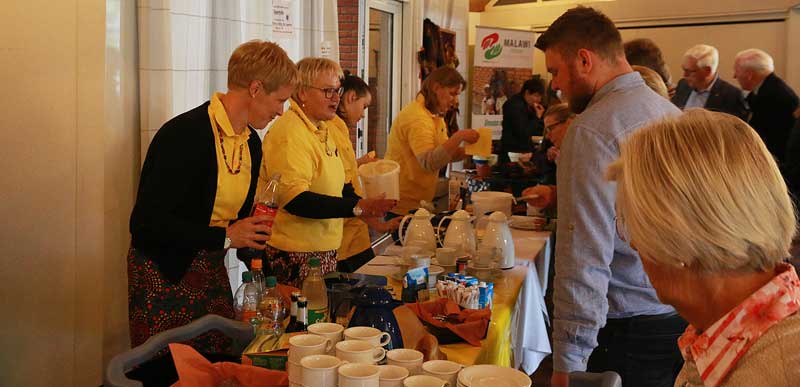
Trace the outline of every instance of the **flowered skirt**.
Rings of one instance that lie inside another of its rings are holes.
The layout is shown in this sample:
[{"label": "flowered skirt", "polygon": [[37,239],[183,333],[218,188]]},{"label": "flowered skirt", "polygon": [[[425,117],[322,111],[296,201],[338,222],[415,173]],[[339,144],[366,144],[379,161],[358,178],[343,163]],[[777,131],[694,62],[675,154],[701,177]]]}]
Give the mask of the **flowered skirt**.
[{"label": "flowered skirt", "polygon": [[[208,314],[214,314],[233,319],[234,313],[232,294],[228,277],[224,262],[225,251],[199,251],[181,281],[176,284],[167,280],[159,270],[157,264],[136,249],[130,248],[128,256],[128,293],[130,336],[132,346],[138,346],[157,333],[188,324],[194,320]],[[211,331],[186,342],[201,353],[229,353],[231,349],[231,340],[218,331]]]},{"label": "flowered skirt", "polygon": [[322,275],[336,270],[337,265],[336,250],[316,252],[289,252],[277,249],[267,244],[265,251],[267,257],[263,263],[265,275],[270,276],[276,276],[278,283],[289,285],[301,289],[303,281],[309,273],[310,269],[309,262],[310,258],[315,257],[320,259]]}]

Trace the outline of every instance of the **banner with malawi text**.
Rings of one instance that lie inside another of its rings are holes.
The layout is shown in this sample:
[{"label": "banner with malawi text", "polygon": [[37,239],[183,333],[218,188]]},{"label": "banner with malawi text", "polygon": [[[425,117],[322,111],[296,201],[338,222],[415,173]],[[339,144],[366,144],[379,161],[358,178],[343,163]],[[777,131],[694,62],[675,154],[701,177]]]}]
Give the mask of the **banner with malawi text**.
[{"label": "banner with malawi text", "polygon": [[493,139],[500,139],[502,132],[502,113],[503,104],[512,96],[520,92],[523,83],[531,77],[533,68],[535,33],[531,31],[517,30],[477,26],[474,54],[472,89],[472,128],[488,127],[492,129]]}]

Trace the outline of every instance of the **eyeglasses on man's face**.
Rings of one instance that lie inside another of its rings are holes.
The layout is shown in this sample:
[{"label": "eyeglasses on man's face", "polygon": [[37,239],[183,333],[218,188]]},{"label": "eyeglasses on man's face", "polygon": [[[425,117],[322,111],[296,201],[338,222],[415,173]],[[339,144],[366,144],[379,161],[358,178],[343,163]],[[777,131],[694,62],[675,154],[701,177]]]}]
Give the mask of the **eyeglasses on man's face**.
[{"label": "eyeglasses on man's face", "polygon": [[545,126],[545,130],[547,131],[551,131],[556,127],[561,124],[565,123],[568,120],[564,119],[566,120],[561,120],[551,124],[552,125]]},{"label": "eyeglasses on man's face", "polygon": [[333,88],[322,88],[314,86],[310,86],[308,87],[313,88],[322,91],[325,97],[325,98],[332,99],[335,97],[333,96],[341,97],[343,93],[343,87]]}]

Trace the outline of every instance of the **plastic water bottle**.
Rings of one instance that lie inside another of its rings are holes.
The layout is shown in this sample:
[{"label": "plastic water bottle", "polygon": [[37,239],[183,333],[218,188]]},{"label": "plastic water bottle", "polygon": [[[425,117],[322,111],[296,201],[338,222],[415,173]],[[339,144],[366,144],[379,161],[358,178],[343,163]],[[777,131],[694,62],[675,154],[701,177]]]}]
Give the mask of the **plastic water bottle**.
[{"label": "plastic water bottle", "polygon": [[259,295],[262,295],[265,291],[265,277],[263,273],[262,266],[262,259],[251,259],[251,268],[253,283],[255,284],[258,291]]},{"label": "plastic water bottle", "polygon": [[[279,186],[281,174],[273,174],[271,179],[254,204],[251,214],[251,216],[264,215],[270,215],[274,218],[278,212],[279,202]],[[242,260],[247,260],[262,256],[264,252],[262,249],[256,249],[248,247],[237,249],[237,257]],[[271,228],[273,224],[272,220],[262,223]]]},{"label": "plastic water bottle", "polygon": [[282,334],[283,328],[282,324],[285,315],[283,301],[282,297],[277,288],[277,281],[275,276],[270,276],[266,278],[266,286],[259,305],[259,310],[262,320],[262,327],[268,326],[271,331],[278,335]]},{"label": "plastic water bottle", "polygon": [[258,313],[257,309],[259,300],[259,295],[256,286],[253,282],[251,272],[247,271],[242,273],[242,280],[243,282],[237,290],[235,296],[235,311],[237,320],[249,323],[253,323],[252,320],[256,318]]},{"label": "plastic water bottle", "polygon": [[328,300],[327,295],[327,290],[324,281],[322,277],[319,258],[315,257],[309,260],[310,272],[303,282],[302,287],[302,292],[308,301],[308,326],[317,322],[323,322],[327,321]]}]

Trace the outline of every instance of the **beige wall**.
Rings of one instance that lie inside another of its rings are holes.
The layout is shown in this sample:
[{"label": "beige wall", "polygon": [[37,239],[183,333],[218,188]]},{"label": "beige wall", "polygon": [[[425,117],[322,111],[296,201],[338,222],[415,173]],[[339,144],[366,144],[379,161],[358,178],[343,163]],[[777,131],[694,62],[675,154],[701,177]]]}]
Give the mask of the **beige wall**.
[{"label": "beige wall", "polygon": [[[800,11],[790,9],[798,0],[764,0],[760,1],[734,0],[715,2],[688,0],[662,1],[621,0],[592,2],[577,2],[566,4],[523,5],[489,8],[486,12],[470,15],[470,44],[474,44],[474,25],[542,30],[567,9],[581,3],[600,9],[617,23],[625,40],[641,37],[652,38],[661,48],[675,81],[681,77],[680,65],[683,53],[691,44],[706,43],[716,46],[720,51],[720,75],[727,80],[732,81],[732,59],[738,51],[753,47],[762,48],[774,57],[776,65],[776,73],[787,80],[796,90],[800,90],[800,58],[800,32]],[[543,55],[535,55],[534,73],[545,73]],[[665,25],[680,25],[701,23],[697,26],[666,27]],[[720,22],[732,22],[737,24],[711,24]]]},{"label": "beige wall", "polygon": [[[0,201],[0,249],[3,253],[0,269],[0,311],[0,377],[4,386],[95,386],[101,384],[103,359],[124,346],[126,332],[119,330],[126,317],[118,299],[125,285],[123,259],[128,239],[123,227],[129,213],[138,157],[132,144],[138,145],[137,124],[130,114],[131,102],[121,97],[130,93],[132,69],[122,72],[120,55],[127,50],[106,53],[106,0],[62,1],[21,0],[5,2],[0,10],[0,80],[6,96],[0,109],[0,126],[3,132],[3,150],[0,154],[2,197]],[[107,88],[106,75],[116,74],[121,87]],[[121,6],[119,0],[108,2],[108,9]],[[117,63],[116,73],[106,63]],[[136,10],[128,6],[128,17]]]}]

